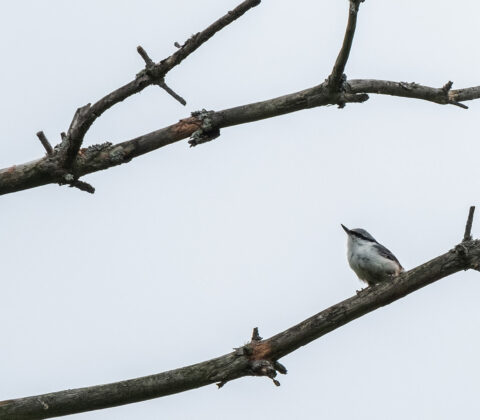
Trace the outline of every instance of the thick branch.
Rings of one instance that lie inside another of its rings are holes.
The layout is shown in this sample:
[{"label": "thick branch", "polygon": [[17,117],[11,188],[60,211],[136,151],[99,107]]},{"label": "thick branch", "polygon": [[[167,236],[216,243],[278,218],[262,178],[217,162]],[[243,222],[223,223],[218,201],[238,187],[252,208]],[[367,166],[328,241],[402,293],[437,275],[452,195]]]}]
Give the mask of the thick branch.
[{"label": "thick branch", "polygon": [[480,262],[480,240],[463,242],[452,250],[428,262],[401,275],[390,282],[366,288],[354,296],[328,308],[295,326],[268,339],[262,341],[258,335],[254,333],[252,342],[226,355],[201,363],[150,376],[110,384],[70,390],[0,402],[0,420],[28,420],[49,418],[137,402],[181,392],[217,382],[222,385],[231,380],[245,376],[256,375],[274,377],[276,371],[286,374],[286,370],[277,360],[318,338],[380,307],[387,305],[425,286],[459,271],[477,267]]},{"label": "thick branch", "polygon": [[367,93],[373,93],[421,99],[441,104],[452,104],[466,108],[460,101],[480,98],[480,86],[458,90],[451,90],[452,81],[439,88],[433,88],[412,83],[396,82],[377,80],[352,80],[344,83],[343,73],[351,48],[359,5],[364,0],[350,0],[350,10],[344,42],[331,74],[327,81],[318,86],[288,95],[256,103],[241,106],[217,112],[208,111],[208,124],[201,117],[202,111],[173,125],[136,138],[113,145],[108,143],[80,150],[85,134],[96,119],[109,108],[152,84],[158,84],[181,103],[186,102],[165,84],[164,78],[167,72],[178,64],[221,29],[241,16],[251,8],[259,4],[261,0],[247,0],[201,32],[193,36],[171,56],[155,65],[143,48],[139,47],[138,51],[146,63],[146,68],[130,83],[110,93],[91,106],[87,105],[77,110],[67,134],[62,134],[62,142],[53,152],[44,158],[0,170],[0,195],[52,183],[67,184],[92,193],[94,188],[79,180],[81,176],[127,162],[136,157],[172,143],[192,136],[190,145],[197,145],[218,137],[222,128],[255,121],[313,107],[335,104],[341,107],[350,102],[365,102],[368,98]]},{"label": "thick branch", "polygon": [[156,79],[163,79],[167,73],[181,62],[219,31],[240,17],[250,9],[260,4],[261,0],[245,0],[237,7],[216,21],[204,30],[194,35],[186,41],[184,45],[173,54],[159,63],[152,66],[150,73],[156,75],[153,77],[146,73],[139,73],[133,81],[123,86],[107,95],[94,104],[92,106],[88,116],[85,120],[85,128],[83,136],[96,119],[107,110],[116,104],[133,95],[140,92],[149,85],[156,83]]},{"label": "thick branch", "polygon": [[[84,182],[77,180],[81,175],[77,169],[75,164],[86,133],[98,117],[111,107],[129,97],[141,91],[149,85],[157,84],[181,103],[185,105],[185,100],[166,85],[164,78],[166,74],[207,41],[217,32],[240,17],[250,9],[260,4],[261,0],[245,0],[238,6],[216,21],[204,30],[194,35],[172,55],[156,64],[152,61],[141,47],[139,52],[146,62],[148,68],[139,73],[133,81],[110,93],[92,105],[88,104],[77,109],[67,133],[63,135],[61,143],[50,154],[45,136],[41,140],[48,153],[47,159],[41,159],[29,164],[14,166],[5,170],[0,170],[0,191],[11,192],[46,184],[51,183],[67,184],[93,193],[94,188]],[[72,178],[72,182],[65,181]]]},{"label": "thick branch", "polygon": [[[368,93],[414,98],[441,104],[450,104],[448,97],[456,101],[472,100],[480,98],[480,87],[475,87],[457,90],[449,90],[447,99],[443,88],[435,88],[412,83],[397,82],[380,80],[357,79],[346,82],[346,93],[331,93],[326,83],[301,91],[264,101],[240,106],[212,113],[211,117],[213,128],[218,129],[256,121],[314,107],[350,102],[362,102],[368,99]],[[189,117],[172,125],[124,142],[113,145],[109,143],[94,146],[81,150],[74,164],[78,177],[127,162],[136,157],[189,137],[201,127],[202,121],[196,117]],[[0,195],[58,182],[55,163],[48,156],[37,160],[0,170]]]}]

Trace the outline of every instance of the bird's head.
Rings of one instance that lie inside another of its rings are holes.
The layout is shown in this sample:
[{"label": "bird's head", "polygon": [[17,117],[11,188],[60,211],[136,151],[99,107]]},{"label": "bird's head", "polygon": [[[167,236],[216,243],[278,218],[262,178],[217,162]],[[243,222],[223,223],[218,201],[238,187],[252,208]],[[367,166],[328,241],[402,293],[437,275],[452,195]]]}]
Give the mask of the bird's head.
[{"label": "bird's head", "polygon": [[360,228],[352,229],[348,229],[345,225],[341,224],[342,227],[352,241],[359,241],[378,242],[365,230]]}]

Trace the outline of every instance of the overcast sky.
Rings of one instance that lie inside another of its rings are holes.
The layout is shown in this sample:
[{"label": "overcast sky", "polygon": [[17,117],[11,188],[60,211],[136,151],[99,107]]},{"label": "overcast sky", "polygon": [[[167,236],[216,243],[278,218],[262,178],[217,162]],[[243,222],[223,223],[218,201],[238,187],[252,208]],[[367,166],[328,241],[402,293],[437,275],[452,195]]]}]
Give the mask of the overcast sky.
[{"label": "overcast sky", "polygon": [[[364,228],[395,253],[407,270],[449,250],[461,240],[469,205],[478,204],[480,176],[478,126],[480,102],[469,102],[470,110],[407,99],[373,96],[365,104],[349,104],[346,108],[324,107],[223,130],[220,138],[190,150],[185,140],[115,168],[85,177],[97,190],[93,196],[72,188],[50,185],[1,197],[2,221],[1,305],[0,400],[123,380],[168,370],[219,356],[248,341],[254,326],[267,338],[352,295],[361,285],[346,261],[346,236],[340,225]],[[214,385],[181,394],[117,408],[76,415],[79,420],[173,419],[359,419],[476,419],[479,411],[480,283],[477,272],[458,273],[338,329],[281,360],[289,370],[278,389],[266,378],[242,378],[218,390]],[[181,43],[239,4],[241,0],[111,1],[19,1],[5,3],[0,17],[1,77],[0,168],[42,157],[44,152],[34,133],[43,129],[53,144],[68,127],[76,108],[101,97],[132,79],[144,64],[135,49],[140,43],[156,61],[167,57]],[[185,108],[154,86],[110,109],[89,131],[85,144],[122,141],[171,124],[200,108],[219,110],[297,91],[321,83],[330,72],[343,37],[348,8],[347,0],[267,0],[218,34],[167,76],[167,83],[189,102]],[[353,49],[346,71],[349,78],[373,78],[421,83],[439,87],[451,79],[456,88],[480,85],[478,41],[479,2],[367,0],[361,7]],[[478,237],[480,223],[477,218],[472,232]]]}]

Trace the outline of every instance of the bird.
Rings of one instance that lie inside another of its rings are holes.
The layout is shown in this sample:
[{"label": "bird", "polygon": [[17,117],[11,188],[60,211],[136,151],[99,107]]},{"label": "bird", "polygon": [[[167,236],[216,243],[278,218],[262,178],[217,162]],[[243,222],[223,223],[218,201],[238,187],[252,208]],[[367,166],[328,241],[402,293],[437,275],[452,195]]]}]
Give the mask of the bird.
[{"label": "bird", "polygon": [[363,229],[349,229],[341,224],[348,236],[347,245],[347,258],[350,266],[360,280],[370,286],[387,281],[398,275],[404,271],[404,269],[394,254],[385,247],[376,241],[373,236]]}]

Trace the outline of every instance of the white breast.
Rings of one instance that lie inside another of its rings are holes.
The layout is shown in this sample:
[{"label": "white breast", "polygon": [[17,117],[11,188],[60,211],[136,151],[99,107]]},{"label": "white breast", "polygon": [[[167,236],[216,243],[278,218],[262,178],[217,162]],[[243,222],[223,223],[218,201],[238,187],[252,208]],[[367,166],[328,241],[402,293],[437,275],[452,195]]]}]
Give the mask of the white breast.
[{"label": "white breast", "polygon": [[349,238],[347,254],[349,265],[361,280],[369,284],[374,284],[389,279],[400,272],[399,265],[395,262],[380,255],[377,251],[373,242]]}]

